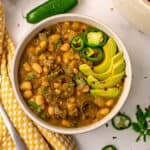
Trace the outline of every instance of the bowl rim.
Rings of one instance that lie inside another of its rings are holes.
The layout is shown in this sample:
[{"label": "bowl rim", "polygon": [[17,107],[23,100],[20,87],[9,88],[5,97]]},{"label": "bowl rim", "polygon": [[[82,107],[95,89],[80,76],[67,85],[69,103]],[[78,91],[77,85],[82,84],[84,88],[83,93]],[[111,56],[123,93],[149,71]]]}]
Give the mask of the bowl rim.
[{"label": "bowl rim", "polygon": [[[128,96],[131,88],[132,78],[132,71],[130,58],[128,54],[127,50],[123,43],[116,33],[115,33],[106,25],[101,21],[92,17],[87,16],[73,13],[69,13],[65,14],[62,14],[51,17],[39,23],[29,30],[24,36],[19,43],[15,51],[14,57],[12,63],[12,68],[11,77],[12,87],[17,100],[20,106],[27,116],[37,124],[49,130],[51,130],[58,133],[65,134],[78,134],[88,132],[97,128],[103,125],[112,119],[120,110],[124,104],[127,99]],[[69,21],[80,21],[96,27],[99,26],[100,29],[104,30],[109,36],[113,36],[113,37],[117,43],[121,48],[122,52],[123,51],[126,63],[126,73],[128,73],[126,78],[125,81],[124,89],[116,105],[115,106],[108,115],[107,115],[101,120],[91,124],[87,126],[76,128],[69,128],[59,127],[46,122],[41,119],[29,108],[24,100],[21,95],[18,84],[18,67],[20,60],[19,60],[21,56],[25,46],[30,40],[32,38],[41,30],[45,27],[50,24],[54,24],[51,22],[61,22],[66,20]]]}]

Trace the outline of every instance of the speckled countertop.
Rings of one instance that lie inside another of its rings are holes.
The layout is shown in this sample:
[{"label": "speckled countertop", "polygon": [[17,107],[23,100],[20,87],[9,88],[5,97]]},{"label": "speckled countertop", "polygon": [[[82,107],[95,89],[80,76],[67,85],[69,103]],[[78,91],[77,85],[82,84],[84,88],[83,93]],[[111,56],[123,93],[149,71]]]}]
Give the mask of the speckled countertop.
[{"label": "speckled countertop", "polygon": [[[113,8],[112,0],[79,0],[79,5],[73,10],[70,12],[84,14],[102,20],[105,24],[109,25],[112,29],[114,31],[118,34],[126,46],[132,62],[133,75],[133,79],[132,88],[126,103],[121,111],[125,112],[129,115],[134,119],[136,110],[136,105],[139,104],[143,107],[146,107],[150,102],[150,36],[145,35],[139,31],[138,31],[123,18],[115,8]],[[150,150],[150,138],[146,143],[140,142],[136,143],[135,140],[137,135],[130,129],[123,131],[117,131],[113,129],[109,122],[108,127],[104,126],[94,131],[87,133],[74,136],[79,146],[79,150],[100,150],[102,146],[109,144],[115,144],[118,148],[118,150]],[[25,13],[36,5],[44,1],[45,0],[16,0],[16,5],[8,0],[4,0],[5,5],[6,9],[6,15],[7,25],[8,29],[16,44],[21,40],[22,36],[29,30],[33,27],[27,23],[23,17]]]}]

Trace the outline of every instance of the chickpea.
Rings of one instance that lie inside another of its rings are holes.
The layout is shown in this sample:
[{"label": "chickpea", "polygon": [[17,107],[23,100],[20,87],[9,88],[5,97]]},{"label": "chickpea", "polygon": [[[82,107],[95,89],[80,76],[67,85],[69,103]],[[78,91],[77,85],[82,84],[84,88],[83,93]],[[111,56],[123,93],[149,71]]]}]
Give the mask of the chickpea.
[{"label": "chickpea", "polygon": [[31,82],[29,81],[23,81],[20,86],[20,89],[24,91],[25,90],[31,90],[32,88]]},{"label": "chickpea", "polygon": [[74,68],[73,69],[73,73],[78,74],[78,69]]},{"label": "chickpea", "polygon": [[48,46],[48,51],[53,52],[54,50],[54,45],[50,43]]},{"label": "chickpea", "polygon": [[75,107],[75,103],[68,103],[67,106],[68,110],[73,110]]},{"label": "chickpea", "polygon": [[60,64],[61,62],[61,56],[57,56],[57,60]]},{"label": "chickpea", "polygon": [[59,89],[55,89],[55,93],[58,94],[62,93],[61,92],[61,90]]},{"label": "chickpea", "polygon": [[68,43],[64,43],[60,48],[61,51],[68,51],[70,48],[70,44]]},{"label": "chickpea", "polygon": [[46,87],[49,86],[49,82],[47,81],[42,81],[42,86]]},{"label": "chickpea", "polygon": [[47,45],[47,41],[46,40],[42,40],[40,43],[41,50],[42,49],[46,49]]},{"label": "chickpea", "polygon": [[71,26],[72,29],[76,31],[79,30],[80,26],[80,23],[76,22],[73,22]]},{"label": "chickpea", "polygon": [[53,106],[49,106],[48,108],[48,112],[50,116],[53,116],[55,113],[54,107]]},{"label": "chickpea", "polygon": [[32,91],[31,90],[27,90],[23,92],[23,97],[27,99],[31,98],[33,95]]},{"label": "chickpea", "polygon": [[114,99],[111,99],[107,100],[106,104],[105,102],[106,106],[111,107],[113,107],[115,103],[115,100]]},{"label": "chickpea", "polygon": [[54,60],[55,58],[55,56],[51,55],[49,56],[48,57],[49,60]]},{"label": "chickpea", "polygon": [[25,71],[30,72],[32,69],[28,62],[27,62],[23,64],[23,67]]},{"label": "chickpea", "polygon": [[65,52],[63,55],[63,59],[64,63],[68,63],[70,59],[72,59],[73,56],[71,52]]},{"label": "chickpea", "polygon": [[74,56],[74,58],[79,60],[80,58],[80,54],[79,53],[75,53]]},{"label": "chickpea", "polygon": [[35,50],[35,47],[33,46],[28,46],[26,50],[28,55],[34,54]]},{"label": "chickpea", "polygon": [[35,98],[35,100],[36,104],[40,105],[42,109],[43,109],[45,105],[44,104],[44,97],[41,95],[37,95]]},{"label": "chickpea", "polygon": [[33,63],[32,66],[33,70],[37,72],[38,73],[42,73],[42,67],[37,63]]},{"label": "chickpea", "polygon": [[37,46],[35,49],[35,50],[36,53],[34,54],[38,55],[43,51],[40,46]]},{"label": "chickpea", "polygon": [[66,127],[71,127],[71,126],[70,122],[64,119],[62,121],[62,125]]},{"label": "chickpea", "polygon": [[70,22],[69,21],[65,21],[64,23],[64,27],[65,26],[69,28],[70,24]]},{"label": "chickpea", "polygon": [[82,90],[83,93],[87,93],[90,89],[88,85],[85,85]]},{"label": "chickpea", "polygon": [[94,101],[96,105],[98,105],[100,107],[104,107],[105,105],[105,100],[99,97],[96,97]]},{"label": "chickpea", "polygon": [[43,61],[46,60],[46,56],[43,54],[42,53],[39,57],[39,60]]},{"label": "chickpea", "polygon": [[60,39],[60,35],[58,34],[54,34],[48,37],[49,43],[55,43]]},{"label": "chickpea", "polygon": [[99,110],[100,115],[106,116],[104,115],[106,115],[110,112],[109,108],[103,108]]},{"label": "chickpea", "polygon": [[43,72],[46,74],[48,74],[49,70],[47,66],[44,66],[43,68]]},{"label": "chickpea", "polygon": [[69,97],[68,100],[68,102],[73,103],[75,102],[75,97]]},{"label": "chickpea", "polygon": [[54,84],[54,88],[59,88],[60,86],[60,84],[55,82]]}]

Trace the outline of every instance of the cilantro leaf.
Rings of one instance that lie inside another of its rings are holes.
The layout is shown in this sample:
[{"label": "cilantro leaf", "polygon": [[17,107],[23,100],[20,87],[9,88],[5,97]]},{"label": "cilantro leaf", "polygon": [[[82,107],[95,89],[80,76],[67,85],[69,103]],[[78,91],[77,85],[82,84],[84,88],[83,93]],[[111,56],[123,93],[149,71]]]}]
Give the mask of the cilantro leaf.
[{"label": "cilantro leaf", "polygon": [[32,80],[35,78],[35,74],[32,72],[31,72],[27,74],[27,80],[31,81]]},{"label": "cilantro leaf", "polygon": [[41,108],[40,105],[36,104],[33,100],[30,100],[27,102],[30,107],[35,110],[39,113],[41,112]]}]

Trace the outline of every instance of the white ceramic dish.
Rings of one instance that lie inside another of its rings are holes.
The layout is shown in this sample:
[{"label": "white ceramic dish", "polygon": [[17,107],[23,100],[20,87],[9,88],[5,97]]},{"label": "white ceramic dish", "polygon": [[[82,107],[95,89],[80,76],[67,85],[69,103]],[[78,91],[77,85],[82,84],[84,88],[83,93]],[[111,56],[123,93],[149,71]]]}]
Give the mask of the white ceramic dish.
[{"label": "white ceramic dish", "polygon": [[149,22],[150,14],[150,2],[147,1],[149,0],[113,0],[114,4],[114,6],[118,9],[120,13],[128,19],[136,28],[145,33],[150,35],[150,20]]},{"label": "white ceramic dish", "polygon": [[[64,15],[59,15],[49,18],[38,24],[33,27],[31,31],[26,34],[19,44],[16,50],[13,62],[12,69],[12,83],[14,92],[17,99],[21,107],[28,116],[36,123],[45,128],[59,133],[68,134],[75,134],[87,132],[97,128],[103,125],[113,118],[120,110],[123,105],[127,99],[131,86],[132,79],[132,75],[131,64],[129,56],[127,51],[124,45],[121,41],[119,37],[108,27],[101,22],[94,19],[93,18],[77,14],[62,14]],[[122,50],[123,51],[126,64],[126,74],[127,76],[125,80],[124,89],[118,101],[118,102],[114,108],[106,117],[99,121],[95,123],[88,126],[77,128],[69,128],[57,127],[48,123],[42,120],[33,112],[30,109],[27,105],[22,96],[19,89],[18,82],[18,70],[20,59],[24,50],[25,47],[30,40],[40,31],[45,27],[46,27],[51,24],[54,24],[58,22],[67,21],[78,21],[83,22],[90,25],[98,28],[104,31],[110,36],[114,37],[120,50]]]}]

